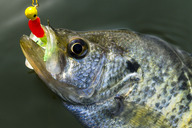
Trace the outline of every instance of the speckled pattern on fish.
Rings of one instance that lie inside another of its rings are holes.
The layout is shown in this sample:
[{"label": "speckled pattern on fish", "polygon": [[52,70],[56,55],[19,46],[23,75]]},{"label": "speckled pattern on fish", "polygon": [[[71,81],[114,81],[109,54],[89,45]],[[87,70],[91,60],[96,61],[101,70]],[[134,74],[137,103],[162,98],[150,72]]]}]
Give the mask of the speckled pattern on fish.
[{"label": "speckled pattern on fish", "polygon": [[[63,29],[54,29],[46,27],[48,39],[48,43],[54,44],[57,48],[50,56],[50,60],[43,62],[44,50],[34,42],[28,36],[23,36],[20,41],[22,49],[27,59],[37,73],[53,91],[61,97],[64,102],[64,106],[76,116],[85,127],[92,127],[107,128],[111,127],[132,128],[192,128],[192,91],[191,86],[192,70],[192,59],[190,54],[177,48],[158,38],[153,36],[141,34],[127,30],[115,30],[97,31],[79,32]],[[53,72],[55,68],[58,72]]]}]

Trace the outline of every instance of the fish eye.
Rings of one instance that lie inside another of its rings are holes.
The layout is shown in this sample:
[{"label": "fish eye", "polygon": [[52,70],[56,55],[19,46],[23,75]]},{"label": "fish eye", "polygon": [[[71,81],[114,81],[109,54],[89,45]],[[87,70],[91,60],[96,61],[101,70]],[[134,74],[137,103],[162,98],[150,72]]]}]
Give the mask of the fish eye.
[{"label": "fish eye", "polygon": [[68,51],[68,53],[70,56],[75,58],[78,59],[84,58],[88,52],[88,45],[87,44],[84,40],[80,39],[75,39],[71,41],[70,42],[67,47]]}]

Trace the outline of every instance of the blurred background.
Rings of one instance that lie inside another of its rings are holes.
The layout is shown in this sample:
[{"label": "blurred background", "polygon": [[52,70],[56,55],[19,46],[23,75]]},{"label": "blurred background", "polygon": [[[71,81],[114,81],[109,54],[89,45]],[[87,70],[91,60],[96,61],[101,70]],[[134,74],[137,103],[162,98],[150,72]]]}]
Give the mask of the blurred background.
[{"label": "blurred background", "polygon": [[[20,48],[19,42],[20,38],[23,34],[29,35],[30,33],[28,26],[28,19],[25,17],[24,12],[27,7],[31,5],[31,0],[1,0],[0,3],[0,127],[5,128],[70,128],[68,127],[78,128],[82,127],[76,119],[64,108],[60,99],[46,87],[46,85],[39,79],[35,73],[26,68],[24,62],[25,58]],[[139,0],[39,0],[40,6],[38,10],[42,25],[47,25],[47,19],[49,19],[52,26],[56,28],[65,28],[78,31],[82,31],[106,29],[130,29],[142,33],[155,35],[167,41],[172,44],[176,45],[189,52],[192,52],[192,1],[186,0]]]}]

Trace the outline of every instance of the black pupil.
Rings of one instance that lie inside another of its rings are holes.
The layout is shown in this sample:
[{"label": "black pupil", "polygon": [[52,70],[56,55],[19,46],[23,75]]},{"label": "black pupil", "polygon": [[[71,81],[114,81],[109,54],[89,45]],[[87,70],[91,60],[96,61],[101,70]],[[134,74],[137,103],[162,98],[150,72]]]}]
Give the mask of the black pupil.
[{"label": "black pupil", "polygon": [[35,17],[38,15],[34,14],[34,18]]},{"label": "black pupil", "polygon": [[75,44],[73,47],[73,52],[77,54],[80,54],[82,51],[82,45],[80,44]]}]

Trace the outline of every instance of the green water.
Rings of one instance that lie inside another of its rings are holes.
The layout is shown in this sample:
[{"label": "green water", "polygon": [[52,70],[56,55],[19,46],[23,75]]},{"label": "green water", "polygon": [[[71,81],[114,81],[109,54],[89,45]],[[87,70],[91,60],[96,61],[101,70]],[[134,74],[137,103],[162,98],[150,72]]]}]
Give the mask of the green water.
[{"label": "green water", "polygon": [[[34,73],[32,73],[25,67],[24,62],[25,59],[20,49],[19,42],[20,37],[24,34],[30,34],[27,23],[29,21],[25,18],[24,11],[27,6],[31,5],[31,0],[1,0],[0,5],[0,62],[0,128],[71,128],[69,127],[77,128],[82,127],[78,122],[62,105],[60,99],[56,97]],[[52,26],[56,28],[64,28],[81,31],[105,29],[111,29],[128,28],[135,31],[143,33],[155,35],[162,38],[167,41],[180,47],[188,52],[192,52],[192,1],[186,0],[109,0],[39,0],[40,4],[39,13],[39,17],[41,18],[42,24],[47,25],[46,20],[49,19]]]}]

